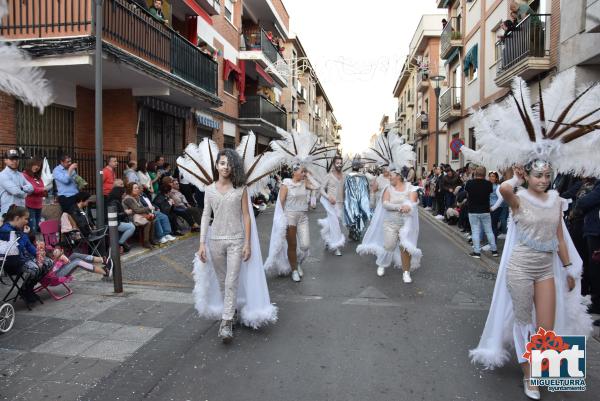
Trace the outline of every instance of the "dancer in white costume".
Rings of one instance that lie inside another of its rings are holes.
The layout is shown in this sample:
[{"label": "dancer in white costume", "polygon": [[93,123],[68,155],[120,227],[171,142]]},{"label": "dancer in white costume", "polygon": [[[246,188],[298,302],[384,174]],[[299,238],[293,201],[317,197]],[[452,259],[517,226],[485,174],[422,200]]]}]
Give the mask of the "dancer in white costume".
[{"label": "dancer in white costume", "polygon": [[285,180],[281,188],[275,207],[269,250],[269,255],[265,263],[265,268],[270,274],[283,275],[292,274],[292,279],[296,282],[301,280],[303,273],[301,265],[308,255],[310,244],[308,218],[307,214],[310,190],[317,190],[324,178],[317,178],[325,175],[326,170],[322,162],[333,156],[336,147],[321,147],[317,145],[317,138],[309,133],[298,134],[279,131],[284,140],[272,142],[271,146],[278,154],[283,155],[286,160],[293,168],[293,178]]},{"label": "dancer in white costume", "polygon": [[383,190],[382,201],[378,203],[373,217],[361,244],[357,248],[357,253],[362,255],[371,254],[377,256],[377,276],[384,276],[386,268],[393,264],[403,269],[403,282],[408,283],[412,282],[410,272],[419,267],[422,253],[417,246],[418,233],[419,231],[417,189],[403,179],[401,172],[402,167],[413,164],[415,156],[410,145],[404,144],[398,139],[392,138],[387,152],[379,156],[381,160],[390,170],[390,185]]},{"label": "dancer in white costume", "polygon": [[341,155],[335,155],[332,160],[332,167],[326,178],[325,183],[321,188],[321,202],[327,213],[327,217],[323,219],[319,219],[318,222],[321,227],[321,237],[324,242],[327,249],[334,251],[337,256],[342,256],[341,249],[345,244],[345,237],[342,232],[344,207],[344,175],[343,170],[344,162]]},{"label": "dancer in white costume", "polygon": [[[195,305],[201,317],[213,319],[220,318],[219,336],[226,342],[231,342],[233,324],[239,316],[242,324],[255,329],[277,320],[277,308],[271,304],[264,270],[257,229],[249,198],[264,185],[265,178],[280,166],[281,158],[273,152],[267,152],[255,157],[256,137],[251,133],[243,138],[237,152],[226,150],[219,153],[216,144],[211,140],[205,139],[198,145],[191,144],[186,148],[184,157],[180,157],[177,162],[189,181],[205,191],[205,205],[202,222],[199,252],[194,261],[194,291]],[[211,212],[214,216],[210,227]]]},{"label": "dancer in white costume", "polygon": [[[503,366],[509,359],[509,349],[514,348],[524,373],[524,392],[530,399],[541,399],[539,389],[529,384],[530,366],[524,356],[526,344],[539,327],[555,331],[557,335],[587,335],[592,331],[591,318],[586,312],[586,301],[580,294],[582,263],[562,219],[566,204],[556,191],[548,190],[552,171],[589,176],[600,176],[600,162],[597,152],[600,142],[596,124],[600,115],[597,105],[600,98],[600,88],[595,84],[576,94],[574,72],[570,71],[556,76],[549,88],[543,91],[539,88],[540,104],[534,108],[530,106],[529,88],[521,78],[514,78],[511,99],[474,113],[476,139],[481,146],[476,152],[463,147],[462,152],[469,159],[478,163],[501,168],[524,164],[526,169],[515,168],[515,177],[501,185],[500,191],[504,199],[510,206],[512,214],[489,313],[478,347],[470,352],[471,359],[489,369]],[[519,188],[524,181],[529,185],[527,189]]]}]

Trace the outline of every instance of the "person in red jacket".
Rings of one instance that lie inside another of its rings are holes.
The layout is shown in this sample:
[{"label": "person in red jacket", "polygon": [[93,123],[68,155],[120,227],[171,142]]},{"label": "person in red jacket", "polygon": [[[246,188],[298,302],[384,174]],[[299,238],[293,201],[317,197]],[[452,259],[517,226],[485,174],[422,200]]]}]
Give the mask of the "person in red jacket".
[{"label": "person in red jacket", "polygon": [[42,164],[41,160],[32,157],[28,162],[25,170],[23,174],[25,178],[33,187],[34,191],[26,196],[25,204],[29,211],[29,227],[35,232],[39,232],[39,226],[43,204],[43,200],[48,194],[44,187],[43,181],[41,178]]},{"label": "person in red jacket", "polygon": [[103,194],[106,199],[114,187],[114,183],[116,176],[115,170],[118,165],[118,159],[114,156],[109,156],[107,163],[103,170]]}]

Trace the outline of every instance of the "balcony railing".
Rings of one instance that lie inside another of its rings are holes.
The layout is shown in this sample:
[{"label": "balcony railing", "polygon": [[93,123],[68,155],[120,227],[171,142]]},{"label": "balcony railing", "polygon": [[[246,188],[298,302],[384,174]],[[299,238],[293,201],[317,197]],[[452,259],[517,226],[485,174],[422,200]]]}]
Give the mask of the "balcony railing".
[{"label": "balcony railing", "polygon": [[[217,94],[217,63],[168,26],[156,19],[149,13],[126,0],[104,1],[103,40],[143,59],[159,68],[175,75],[213,94]],[[7,0],[9,14],[0,21],[0,35],[10,39],[29,39],[90,36],[94,35],[92,23],[92,11],[95,4],[95,0]]]},{"label": "balcony railing", "polygon": [[452,121],[461,116],[461,96],[462,88],[458,87],[449,87],[445,92],[441,94],[440,99],[440,120],[445,122]]},{"label": "balcony railing", "polygon": [[247,101],[240,106],[240,119],[261,119],[283,129],[287,129],[287,116],[285,111],[276,106],[266,99],[261,96],[247,96]]},{"label": "balcony railing", "polygon": [[263,52],[265,56],[273,65],[280,66],[285,66],[288,64],[281,55],[278,48],[269,39],[263,28],[253,30],[245,30],[244,34],[246,38],[248,50],[259,50]]},{"label": "balcony railing", "polygon": [[502,75],[525,59],[530,58],[543,58],[549,54],[549,48],[546,36],[550,15],[546,14],[535,14],[529,15],[518,24],[512,31],[508,32],[502,40],[496,43],[497,50],[497,54],[501,57],[497,71],[497,76]]},{"label": "balcony railing", "polygon": [[416,125],[416,134],[418,135],[422,135],[427,134],[428,130],[428,115],[426,114],[421,114],[415,119]]},{"label": "balcony railing", "polygon": [[429,86],[429,72],[427,71],[419,71],[417,75],[417,88],[420,92],[424,92]]},{"label": "balcony railing", "polygon": [[456,47],[462,47],[461,17],[452,17],[447,23],[442,32],[441,37],[441,56],[444,60],[447,58],[451,50]]}]

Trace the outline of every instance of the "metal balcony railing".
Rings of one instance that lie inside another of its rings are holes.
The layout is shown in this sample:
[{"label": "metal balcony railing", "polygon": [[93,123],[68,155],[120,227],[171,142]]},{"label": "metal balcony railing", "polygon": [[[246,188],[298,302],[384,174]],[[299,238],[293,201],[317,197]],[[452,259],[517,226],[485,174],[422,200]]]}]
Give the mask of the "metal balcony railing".
[{"label": "metal balcony railing", "polygon": [[286,112],[261,96],[250,96],[245,100],[247,101],[240,106],[240,119],[261,119],[283,129],[287,129],[287,117]]},{"label": "metal balcony railing", "polygon": [[419,114],[415,121],[416,125],[416,133],[419,134],[423,134],[427,133],[428,129],[428,125],[429,121],[428,116],[427,114]]},{"label": "metal balcony railing", "polygon": [[287,63],[280,53],[278,48],[272,43],[264,29],[256,27],[256,28],[245,29],[244,34],[246,42],[246,46],[248,50],[259,50],[263,52],[265,56],[273,65],[280,66],[287,66]]},{"label": "metal balcony railing", "polygon": [[461,112],[461,87],[449,87],[445,92],[441,94],[440,99],[440,115],[443,115],[453,111]]},{"label": "metal balcony railing", "polygon": [[[155,18],[151,14],[127,0],[104,1],[103,40],[185,80],[213,94],[217,94],[217,63],[168,26]],[[8,39],[42,39],[83,37],[94,35],[92,23],[92,14],[95,4],[95,0],[7,0],[8,15],[0,20],[0,34]]]},{"label": "metal balcony railing", "polygon": [[496,43],[496,47],[497,55],[501,58],[499,62],[499,66],[497,70],[497,75],[501,75],[521,61],[529,57],[544,57],[549,54],[549,42],[546,38],[547,29],[550,22],[550,14],[532,14],[523,19],[513,30],[506,33],[504,38]]},{"label": "metal balcony railing", "polygon": [[451,49],[452,45],[452,41],[462,40],[461,23],[461,17],[452,17],[447,23],[442,32],[441,37],[441,54],[444,55]]}]

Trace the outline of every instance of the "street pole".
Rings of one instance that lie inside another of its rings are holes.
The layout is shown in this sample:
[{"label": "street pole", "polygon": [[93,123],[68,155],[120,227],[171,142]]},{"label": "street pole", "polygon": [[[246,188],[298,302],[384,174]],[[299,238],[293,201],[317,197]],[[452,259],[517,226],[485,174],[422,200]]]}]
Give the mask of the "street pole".
[{"label": "street pole", "polygon": [[439,100],[441,89],[439,86],[435,88],[434,89],[434,90],[436,98],[436,117],[435,115],[436,120],[435,147],[435,164],[438,165],[439,161]]},{"label": "street pole", "polygon": [[103,110],[102,81],[102,40],[103,18],[103,0],[95,0],[96,7],[95,16],[95,74],[95,152],[96,186],[96,224],[98,228],[103,228],[105,224],[103,188],[103,125],[102,114]]},{"label": "street pole", "polygon": [[110,247],[112,251],[113,274],[114,293],[123,293],[122,272],[120,258],[119,234],[118,229],[117,208],[114,206],[108,206],[108,219]]}]

